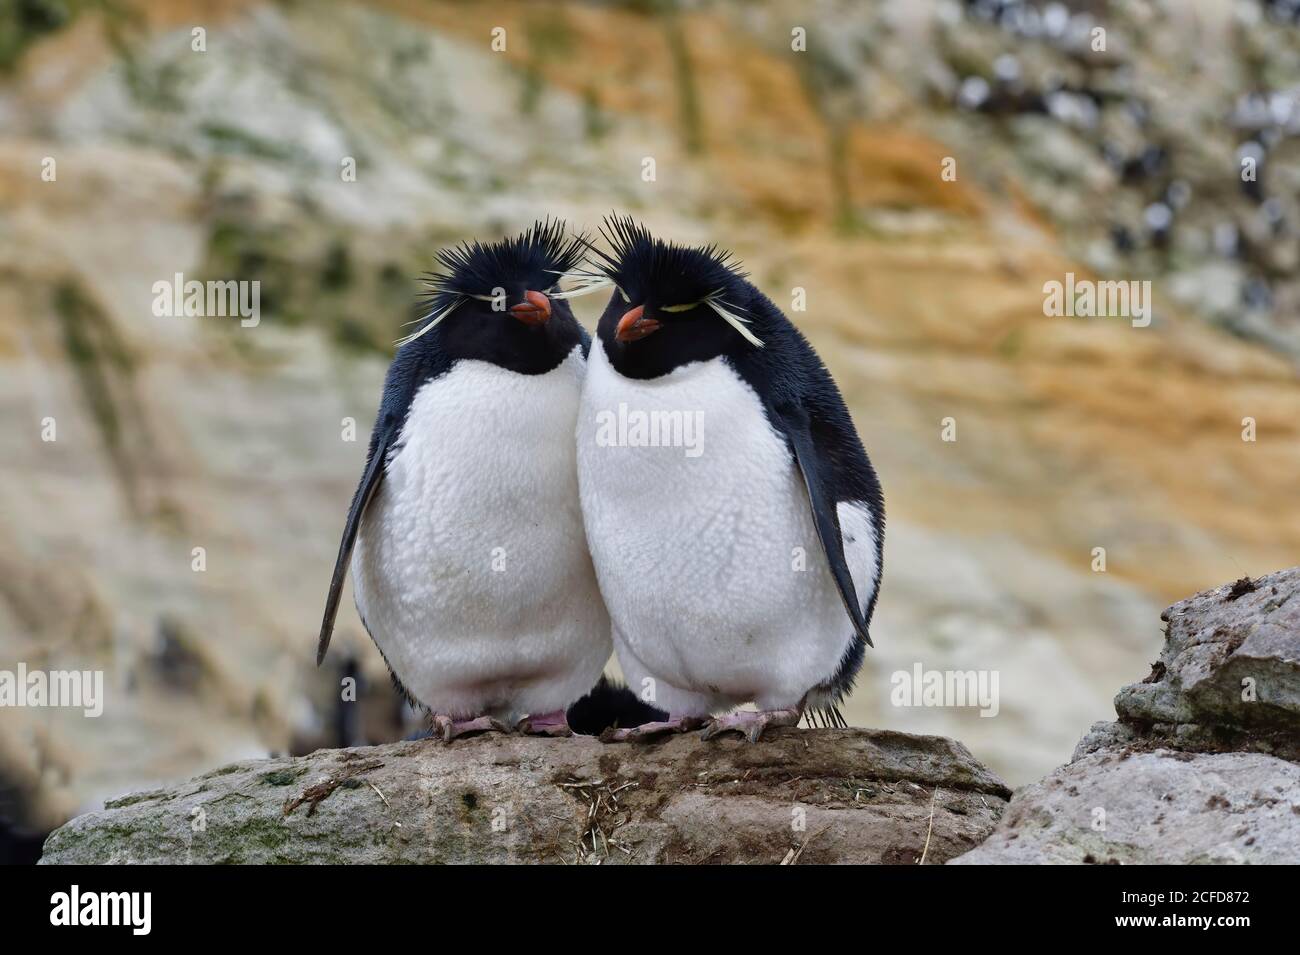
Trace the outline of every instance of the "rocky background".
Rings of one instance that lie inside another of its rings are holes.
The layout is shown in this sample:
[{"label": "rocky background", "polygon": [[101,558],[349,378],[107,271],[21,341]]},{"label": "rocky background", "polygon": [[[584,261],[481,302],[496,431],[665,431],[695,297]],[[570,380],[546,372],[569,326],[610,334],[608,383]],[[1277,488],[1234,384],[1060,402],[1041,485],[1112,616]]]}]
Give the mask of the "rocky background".
[{"label": "rocky background", "polygon": [[[437,246],[512,231],[548,213],[588,226],[615,208],[681,240],[729,245],[779,305],[806,289],[807,311],[789,313],[817,345],[843,389],[886,488],[890,527],[875,644],[846,713],[853,724],[957,737],[1014,786],[1038,778],[1068,757],[1084,727],[1106,716],[1113,693],[1159,653],[1158,608],[1192,591],[1294,564],[1300,551],[1300,232],[1300,29],[1290,2],[1006,2],[526,3],[12,0],[0,13],[0,666],[105,669],[106,711],[0,710],[0,817],[12,852],[29,852],[35,835],[129,790],[164,784],[233,760],[400,738],[410,727],[350,606],[344,608],[329,665],[313,668],[314,635],[345,508],[358,473],[384,367]],[[1154,322],[1045,317],[1043,283],[1076,276],[1152,281]],[[890,674],[914,666],[999,672],[1000,712],[890,706]],[[261,322],[154,316],[152,284],[180,272],[187,278],[261,281]],[[361,705],[338,705],[340,676],[362,678]],[[955,419],[957,441],[942,441],[943,418]],[[644,157],[656,159],[656,181],[642,181]],[[591,321],[601,306],[588,298],[576,310]],[[493,28],[505,28],[506,50],[492,50]]]}]

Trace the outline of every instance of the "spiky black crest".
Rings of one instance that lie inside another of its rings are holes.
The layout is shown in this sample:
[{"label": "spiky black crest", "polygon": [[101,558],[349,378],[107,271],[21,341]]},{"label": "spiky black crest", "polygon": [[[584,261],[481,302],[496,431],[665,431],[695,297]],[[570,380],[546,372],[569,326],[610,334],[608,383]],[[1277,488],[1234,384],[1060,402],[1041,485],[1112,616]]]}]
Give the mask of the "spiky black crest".
[{"label": "spiky black crest", "polygon": [[604,219],[600,232],[610,247],[608,251],[592,248],[594,268],[631,296],[634,287],[638,292],[650,287],[660,289],[705,295],[719,289],[730,289],[734,283],[745,280],[746,275],[732,253],[712,244],[701,247],[685,246],[655,238],[645,227],[628,216],[612,214]]},{"label": "spiky black crest", "polygon": [[747,304],[755,293],[739,263],[730,252],[713,245],[692,247],[655,239],[646,228],[628,217],[611,214],[605,218],[600,231],[610,247],[609,252],[590,246],[594,260],[591,268],[566,275],[580,283],[561,297],[573,297],[584,295],[610,285],[615,285],[625,301],[649,304],[669,310],[707,306],[753,346],[762,348],[764,343],[749,327],[753,318]]},{"label": "spiky black crest", "polygon": [[628,304],[634,302],[672,311],[707,306],[753,346],[762,348],[764,343],[749,327],[753,319],[747,304],[756,293],[733,255],[715,245],[692,247],[655,239],[646,228],[628,217],[611,214],[605,218],[600,231],[611,248],[607,252],[587,243],[593,257],[590,268],[571,271],[564,276],[578,284],[556,297],[572,299],[614,285]]},{"label": "spiky black crest", "polygon": [[435,257],[438,269],[425,275],[422,280],[429,294],[419,302],[421,313],[419,330],[401,341],[406,343],[424,334],[468,298],[490,299],[495,288],[511,290],[514,285],[544,292],[555,285],[560,273],[571,272],[583,259],[587,246],[586,237],[569,235],[564,220],[537,220],[524,232],[493,242],[469,241],[439,250]]}]

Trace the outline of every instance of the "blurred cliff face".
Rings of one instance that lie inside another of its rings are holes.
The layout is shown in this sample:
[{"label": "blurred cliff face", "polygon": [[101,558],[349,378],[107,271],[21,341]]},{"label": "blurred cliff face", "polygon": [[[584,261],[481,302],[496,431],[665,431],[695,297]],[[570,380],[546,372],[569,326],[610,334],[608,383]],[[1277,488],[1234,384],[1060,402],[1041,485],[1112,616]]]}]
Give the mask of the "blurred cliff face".
[{"label": "blurred cliff face", "polygon": [[[885,486],[889,518],[885,581],[866,669],[848,709],[850,722],[957,736],[1015,784],[1064,760],[1083,727],[1110,714],[1109,695],[1158,650],[1160,607],[1209,585],[1295,563],[1300,550],[1297,224],[1300,40],[1286,3],[697,3],[182,2],[152,3],[22,0],[3,13],[0,167],[0,667],[104,670],[105,710],[0,709],[0,814],[40,828],[111,795],[239,757],[398,736],[405,720],[349,601],[339,625],[333,664],[316,672],[311,651],[339,530],[361,464],[385,364],[438,244],[498,235],[549,214],[587,225],[616,208],[681,241],[716,241],[737,251],[758,283],[813,340],[840,383]],[[915,667],[997,672],[999,709],[891,706],[891,675]],[[1098,318],[1045,315],[1045,284],[1103,280],[1151,282],[1149,325],[1111,309]],[[185,314],[184,281],[257,282],[257,309],[224,317]],[[359,705],[339,706],[340,679],[360,678]],[[575,310],[590,322],[604,303],[580,299]]]}]

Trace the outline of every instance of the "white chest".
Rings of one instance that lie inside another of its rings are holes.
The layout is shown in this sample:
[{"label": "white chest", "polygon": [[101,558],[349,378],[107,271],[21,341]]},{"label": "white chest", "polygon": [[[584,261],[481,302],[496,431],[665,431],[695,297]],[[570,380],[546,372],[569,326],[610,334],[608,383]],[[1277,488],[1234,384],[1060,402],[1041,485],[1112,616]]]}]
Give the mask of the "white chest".
[{"label": "white chest", "polygon": [[[578,505],[573,435],[584,364],[577,349],[547,375],[521,375],[484,362],[464,361],[418,390],[382,483],[363,521],[352,565],[356,602],[369,631],[399,678],[419,700],[439,711],[473,713],[512,707],[534,687],[553,687],[558,695],[551,709],[566,705],[591,686],[608,657],[608,623],[596,587]],[[518,711],[537,712],[537,702]]]},{"label": "white chest", "polygon": [[[722,359],[685,366],[659,379],[640,381],[618,375],[598,343],[593,346],[579,414],[577,439],[580,492],[593,559],[613,624],[621,665],[633,684],[646,677],[726,703],[802,695],[817,682],[830,676],[851,639],[851,629],[832,581],[816,532],[802,478],[782,437],[770,426],[757,395]],[[676,416],[691,416],[695,422],[692,444],[671,441]],[[657,419],[660,441],[647,440]]]}]

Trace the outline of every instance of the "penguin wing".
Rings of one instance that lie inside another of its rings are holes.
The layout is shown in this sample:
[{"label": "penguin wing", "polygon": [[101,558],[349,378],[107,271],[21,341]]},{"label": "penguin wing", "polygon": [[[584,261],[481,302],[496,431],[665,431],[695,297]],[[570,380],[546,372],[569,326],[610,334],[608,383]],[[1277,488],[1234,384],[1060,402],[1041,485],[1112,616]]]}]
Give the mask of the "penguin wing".
[{"label": "penguin wing", "polygon": [[420,384],[446,372],[451,366],[434,338],[424,338],[415,347],[405,346],[399,350],[387,374],[377,419],[372,435],[366,467],[351,503],[334,568],[318,641],[317,666],[323,661],[332,635],[347,571],[361,521],[383,478],[387,461],[400,436],[412,399]]},{"label": "penguin wing", "polygon": [[365,511],[382,481],[385,463],[389,448],[396,438],[399,428],[389,424],[377,435],[365,471],[354,495],[346,521],[330,585],[318,642],[317,659],[318,667],[323,661],[331,639],[342,594],[342,590],[359,527]]},{"label": "penguin wing", "polygon": [[[857,636],[869,646],[873,646],[860,602],[845,558],[832,472],[837,455],[815,436],[813,418],[804,407],[788,405],[775,410],[775,419],[787,438],[805,483],[817,532],[828,561],[833,578]],[[854,440],[842,442],[843,449],[850,449],[858,443]],[[819,432],[831,427],[831,422],[819,421]]]}]

